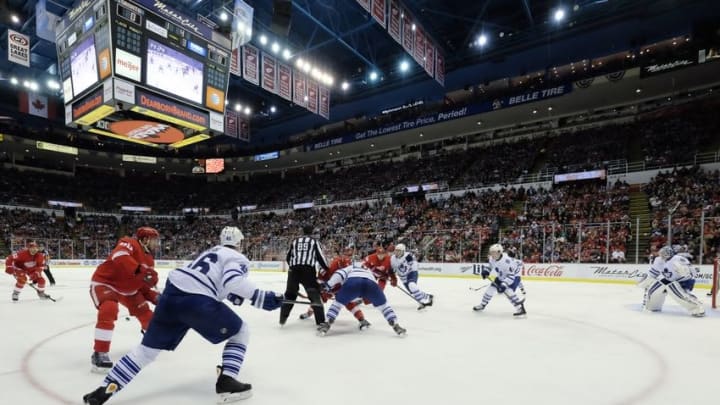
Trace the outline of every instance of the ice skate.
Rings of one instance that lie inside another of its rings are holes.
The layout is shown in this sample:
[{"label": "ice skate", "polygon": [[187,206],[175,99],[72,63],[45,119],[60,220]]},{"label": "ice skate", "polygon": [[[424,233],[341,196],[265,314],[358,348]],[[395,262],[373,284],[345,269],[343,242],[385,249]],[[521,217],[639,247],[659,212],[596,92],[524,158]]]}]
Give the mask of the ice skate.
[{"label": "ice skate", "polygon": [[38,290],[36,290],[38,296],[41,300],[45,300],[49,299],[49,295],[46,294],[42,291]]},{"label": "ice skate", "polygon": [[433,305],[433,298],[434,298],[432,294],[428,294],[428,298],[426,302],[425,303],[421,303],[419,307],[416,309],[421,310],[425,308]]},{"label": "ice skate", "polygon": [[13,302],[17,302],[19,299],[19,291],[13,291],[12,295],[11,297]]},{"label": "ice skate", "polygon": [[312,310],[311,312],[306,312],[301,314],[299,317],[300,320],[304,320],[310,318],[313,314]]},{"label": "ice skate", "polygon": [[320,336],[325,336],[329,330],[330,328],[330,323],[326,322],[322,322],[324,323],[320,323],[317,327],[317,335]]},{"label": "ice skate", "polygon": [[399,325],[400,324],[394,323],[392,326],[397,335],[403,337],[406,335],[407,330]]},{"label": "ice skate", "polygon": [[94,373],[103,374],[107,374],[113,366],[113,363],[110,359],[108,353],[100,352],[94,352],[91,357],[91,362],[92,366],[91,371]]},{"label": "ice skate", "polygon": [[359,321],[359,326],[358,326],[361,331],[369,328],[372,325],[365,319],[363,319]]},{"label": "ice skate", "polygon": [[215,388],[218,395],[217,403],[220,404],[235,402],[252,397],[252,388],[251,384],[243,383],[229,376],[222,374],[222,367],[218,365],[217,370],[219,373]]},{"label": "ice skate", "polygon": [[485,309],[485,305],[481,304],[473,307],[473,311],[475,311],[479,312],[484,310]]},{"label": "ice skate", "polygon": [[523,304],[520,304],[520,305],[516,312],[514,313],[513,314],[514,317],[524,317],[526,314],[526,312]]},{"label": "ice skate", "polygon": [[105,403],[108,399],[118,391],[118,385],[112,381],[111,383],[105,386],[98,387],[96,390],[83,396],[83,400],[84,404],[89,405],[101,405]]}]

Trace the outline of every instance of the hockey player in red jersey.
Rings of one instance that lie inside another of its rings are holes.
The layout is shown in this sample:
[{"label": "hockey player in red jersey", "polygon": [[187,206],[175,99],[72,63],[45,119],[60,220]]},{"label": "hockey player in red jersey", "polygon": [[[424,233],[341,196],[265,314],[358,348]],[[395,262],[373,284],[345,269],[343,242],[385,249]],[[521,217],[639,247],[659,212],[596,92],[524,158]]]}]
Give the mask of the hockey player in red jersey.
[{"label": "hockey player in red jersey", "polygon": [[[339,269],[346,267],[352,264],[353,249],[350,247],[345,247],[341,255],[334,257],[327,271],[321,271],[318,276],[318,284],[326,283],[329,280],[333,273]],[[359,328],[362,330],[370,326],[370,323],[365,319],[362,311],[359,306],[362,302],[361,298],[347,303],[346,307],[359,322]],[[341,287],[338,285],[334,291],[322,292],[321,296],[323,303],[325,303],[332,298],[335,292]],[[300,315],[300,319],[307,319],[315,314],[311,307],[306,312]]]},{"label": "hockey player in red jersey", "polygon": [[5,263],[5,272],[15,277],[16,281],[14,290],[12,294],[12,301],[19,301],[19,294],[29,280],[36,284],[35,288],[40,299],[47,299],[48,297],[44,292],[46,281],[42,276],[42,272],[45,266],[44,257],[40,251],[36,242],[31,241],[26,244],[26,247],[8,256]]},{"label": "hockey player in red jersey", "polygon": [[391,259],[385,248],[380,245],[376,246],[376,252],[367,256],[363,263],[363,267],[371,271],[375,277],[381,290],[384,290],[387,281],[390,280],[391,286],[397,286],[397,278],[391,267]]},{"label": "hockey player in red jersey", "polygon": [[154,254],[159,242],[159,231],[150,227],[139,227],[134,237],[123,237],[103,263],[98,266],[92,277],[90,294],[95,306],[98,310],[94,341],[94,351],[91,359],[93,372],[106,373],[113,365],[108,354],[120,304],[128,308],[130,314],[138,319],[143,330],[147,329],[153,314],[147,301],[156,305],[160,294],[152,288],[158,283],[158,275],[154,268]]}]

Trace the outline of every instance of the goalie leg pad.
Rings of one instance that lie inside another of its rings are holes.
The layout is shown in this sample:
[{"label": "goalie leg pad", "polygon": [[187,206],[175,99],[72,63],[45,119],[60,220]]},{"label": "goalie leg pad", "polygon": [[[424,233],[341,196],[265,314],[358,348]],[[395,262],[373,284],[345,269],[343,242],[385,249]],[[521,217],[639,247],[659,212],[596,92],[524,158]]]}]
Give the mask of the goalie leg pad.
[{"label": "goalie leg pad", "polygon": [[692,294],[683,289],[677,281],[668,284],[668,292],[677,302],[694,316],[704,316],[704,308],[702,303]]},{"label": "goalie leg pad", "polygon": [[654,312],[661,311],[666,297],[666,289],[664,284],[656,280],[647,290],[645,294],[645,309]]}]

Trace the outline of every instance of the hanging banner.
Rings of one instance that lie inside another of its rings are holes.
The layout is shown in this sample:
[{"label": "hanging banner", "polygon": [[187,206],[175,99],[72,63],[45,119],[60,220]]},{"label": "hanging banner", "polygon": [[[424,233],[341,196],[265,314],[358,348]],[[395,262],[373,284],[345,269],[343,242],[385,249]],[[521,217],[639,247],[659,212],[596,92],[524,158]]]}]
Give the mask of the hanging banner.
[{"label": "hanging banner", "polygon": [[401,20],[401,12],[397,2],[397,0],[391,0],[389,6],[390,10],[389,15],[388,32],[395,41],[400,44],[402,43]]},{"label": "hanging banner", "polygon": [[254,10],[242,0],[236,0],[233,13],[233,17],[231,37],[232,44],[231,46],[230,69],[230,73],[235,75],[240,76],[240,50],[244,45],[250,41],[252,34],[252,25]]},{"label": "hanging banner", "polygon": [[371,0],[357,0],[360,5],[367,11],[370,12],[371,10]]},{"label": "hanging banner", "polygon": [[259,60],[258,49],[250,45],[247,45],[242,48],[243,60],[243,78],[249,82],[259,86]]},{"label": "hanging banner", "polygon": [[330,92],[328,88],[323,86],[319,90],[319,114],[326,119],[329,119],[330,99]]},{"label": "hanging banner", "polygon": [[304,107],[308,106],[307,105],[306,82],[306,78],[305,74],[297,70],[294,70],[293,75],[293,102],[297,105]]},{"label": "hanging banner", "polygon": [[262,56],[262,88],[272,93],[276,93],[277,91],[276,58],[270,55],[263,53]]},{"label": "hanging banner", "polygon": [[18,92],[19,107],[19,111],[23,113],[38,116],[38,117],[54,119],[55,117],[55,110],[54,106],[47,96],[35,93]]},{"label": "hanging banner", "polygon": [[312,112],[316,114],[318,113],[318,83],[313,80],[307,80],[307,99],[308,97],[307,105],[307,109]]},{"label": "hanging banner", "polygon": [[435,57],[435,46],[431,42],[426,40],[426,50],[424,60],[424,65],[425,71],[431,76],[429,77],[434,77]]},{"label": "hanging banner", "polygon": [[230,137],[237,138],[239,133],[239,129],[238,116],[237,112],[230,109],[226,109],[225,116],[225,134]]},{"label": "hanging banner", "polygon": [[414,41],[415,41],[414,32],[412,28],[413,23],[409,16],[408,11],[401,12],[405,15],[402,25],[402,31],[403,35],[402,40],[402,45],[405,50],[411,55],[413,55]]},{"label": "hanging banner", "polygon": [[435,78],[438,83],[443,86],[445,85],[445,64],[444,57],[441,53],[436,51],[435,74]]},{"label": "hanging banner", "polygon": [[425,35],[421,27],[419,25],[415,31],[415,40],[413,57],[420,66],[424,66],[425,48]]},{"label": "hanging banner", "polygon": [[277,63],[278,71],[278,95],[287,100],[292,102],[292,71],[290,66],[282,63]]},{"label": "hanging banner", "polygon": [[371,13],[373,17],[384,29],[387,27],[386,18],[386,0],[373,0],[372,5],[372,11]]},{"label": "hanging banner", "polygon": [[8,61],[29,67],[30,65],[30,39],[29,37],[11,29],[8,29],[7,33],[8,41]]},{"label": "hanging banner", "polygon": [[250,134],[249,119],[239,114],[238,115],[238,139],[246,142],[250,142]]},{"label": "hanging banner", "polygon": [[36,30],[36,35],[41,38],[54,43],[56,40],[55,29],[61,19],[58,15],[51,13],[47,10],[47,0],[38,0],[35,10]]}]

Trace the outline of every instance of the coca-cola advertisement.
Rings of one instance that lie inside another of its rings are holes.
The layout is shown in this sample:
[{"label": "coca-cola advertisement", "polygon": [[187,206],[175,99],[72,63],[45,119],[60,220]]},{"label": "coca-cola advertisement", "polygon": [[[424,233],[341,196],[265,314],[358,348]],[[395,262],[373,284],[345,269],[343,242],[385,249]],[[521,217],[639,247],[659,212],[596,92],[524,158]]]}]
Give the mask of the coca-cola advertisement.
[{"label": "coca-cola advertisement", "polygon": [[558,278],[563,276],[563,266],[558,264],[525,264],[522,271],[522,276],[537,277],[541,277]]}]

